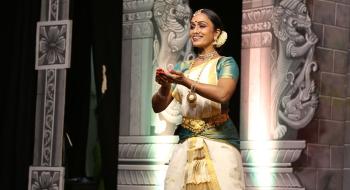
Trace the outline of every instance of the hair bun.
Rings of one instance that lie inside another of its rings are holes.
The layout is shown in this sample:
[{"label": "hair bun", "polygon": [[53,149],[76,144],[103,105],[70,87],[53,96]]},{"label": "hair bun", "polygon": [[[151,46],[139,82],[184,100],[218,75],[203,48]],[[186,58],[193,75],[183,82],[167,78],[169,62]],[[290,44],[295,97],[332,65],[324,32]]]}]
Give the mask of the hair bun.
[{"label": "hair bun", "polygon": [[226,41],[228,36],[226,32],[225,31],[221,31],[220,35],[219,36],[216,41],[215,46],[218,48],[222,46]]}]

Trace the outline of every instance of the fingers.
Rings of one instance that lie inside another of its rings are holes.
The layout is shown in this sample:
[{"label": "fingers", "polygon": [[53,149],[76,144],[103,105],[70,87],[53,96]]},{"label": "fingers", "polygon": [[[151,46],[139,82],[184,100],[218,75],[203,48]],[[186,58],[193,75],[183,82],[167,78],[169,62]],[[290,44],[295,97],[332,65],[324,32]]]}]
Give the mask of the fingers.
[{"label": "fingers", "polygon": [[169,70],[171,71],[169,73],[177,75],[182,75],[182,72],[173,70]]},{"label": "fingers", "polygon": [[170,78],[172,77],[168,76],[170,75],[164,72],[158,72],[157,74],[156,72],[156,77],[158,77],[165,80],[165,81]]},{"label": "fingers", "polygon": [[156,71],[156,82],[160,84],[164,84],[175,83],[181,83],[181,81],[183,77],[183,73],[179,71],[171,70],[169,72],[165,72],[162,68],[158,68]]},{"label": "fingers", "polygon": [[157,68],[156,71],[156,75],[163,74],[166,72],[161,68]]},{"label": "fingers", "polygon": [[157,75],[156,76],[155,81],[160,84],[163,85],[168,85],[169,83],[167,79],[164,75],[159,74]]},{"label": "fingers", "polygon": [[175,78],[175,76],[169,73],[164,73],[163,76],[164,76],[170,81],[174,80]]},{"label": "fingers", "polygon": [[172,75],[167,72],[166,72],[162,69],[160,68],[156,70],[156,75],[158,75],[168,79],[172,79],[174,77]]},{"label": "fingers", "polygon": [[167,76],[165,72],[159,71],[161,72],[157,72],[156,74],[155,81],[159,84],[163,86],[169,86],[170,84],[171,82],[172,84],[172,79]]},{"label": "fingers", "polygon": [[158,68],[156,71],[156,76],[158,76],[158,75],[162,77],[163,77],[163,78],[168,80],[168,82],[172,80],[174,77],[175,76],[173,76],[169,73],[164,71],[162,68]]},{"label": "fingers", "polygon": [[318,37],[314,34],[310,34],[306,33],[305,38],[306,36],[306,40],[310,43],[313,44],[317,43],[318,39]]}]

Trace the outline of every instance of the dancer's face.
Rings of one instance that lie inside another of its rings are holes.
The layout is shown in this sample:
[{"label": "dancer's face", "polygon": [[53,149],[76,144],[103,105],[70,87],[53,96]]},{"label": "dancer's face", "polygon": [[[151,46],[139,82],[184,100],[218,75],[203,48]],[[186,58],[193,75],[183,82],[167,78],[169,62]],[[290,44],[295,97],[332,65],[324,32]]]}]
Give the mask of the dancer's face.
[{"label": "dancer's face", "polygon": [[210,19],[208,18],[206,14],[200,13],[192,17],[190,25],[190,36],[192,43],[193,46],[195,47],[204,49],[210,46],[213,46],[213,43],[216,39],[220,31],[219,29],[217,30],[214,29],[214,26]]}]

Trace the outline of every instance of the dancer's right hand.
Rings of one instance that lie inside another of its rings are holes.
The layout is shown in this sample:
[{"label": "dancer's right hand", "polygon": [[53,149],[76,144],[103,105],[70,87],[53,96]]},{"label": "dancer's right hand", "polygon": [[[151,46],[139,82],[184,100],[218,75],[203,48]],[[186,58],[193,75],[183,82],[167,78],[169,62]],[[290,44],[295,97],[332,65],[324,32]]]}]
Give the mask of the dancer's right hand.
[{"label": "dancer's right hand", "polygon": [[170,83],[169,78],[166,74],[164,70],[162,68],[158,68],[156,71],[156,74],[155,81],[162,86],[166,86],[164,87],[170,86]]}]

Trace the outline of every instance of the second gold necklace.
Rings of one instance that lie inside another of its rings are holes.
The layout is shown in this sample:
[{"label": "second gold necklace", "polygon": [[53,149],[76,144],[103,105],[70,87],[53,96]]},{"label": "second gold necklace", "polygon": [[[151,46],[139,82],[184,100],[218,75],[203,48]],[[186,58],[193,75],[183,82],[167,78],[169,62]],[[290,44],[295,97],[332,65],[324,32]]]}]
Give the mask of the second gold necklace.
[{"label": "second gold necklace", "polygon": [[[197,96],[195,92],[195,84],[198,83],[199,80],[201,75],[207,64],[208,62],[209,64],[210,60],[208,60],[204,63],[201,64],[203,64],[200,72],[199,73],[197,78],[193,84],[192,84],[190,89],[187,95],[187,97],[186,97],[188,102],[192,104],[196,102],[197,98]],[[193,66],[193,62],[192,62],[189,69],[188,78],[189,76],[189,75]]]}]

